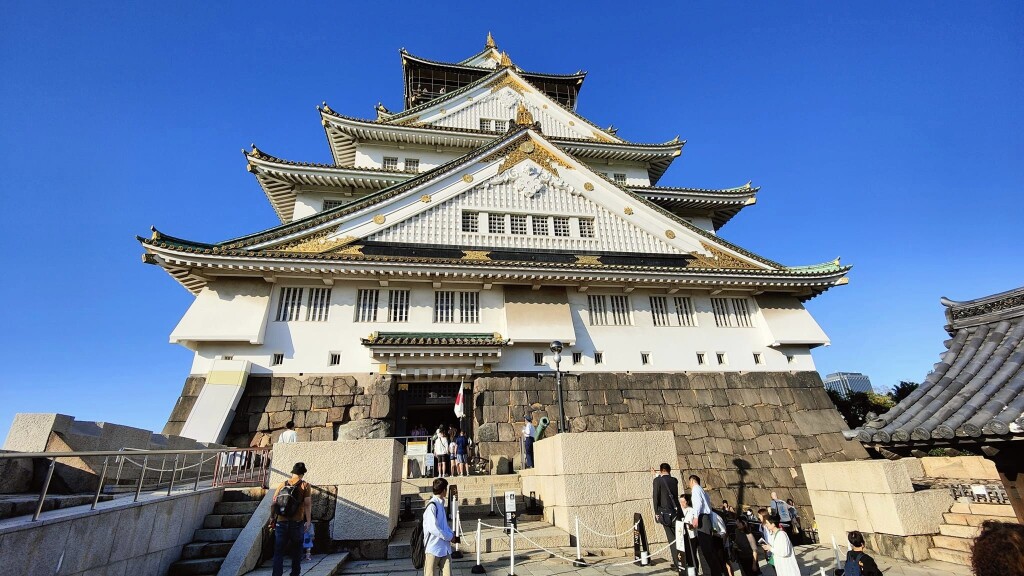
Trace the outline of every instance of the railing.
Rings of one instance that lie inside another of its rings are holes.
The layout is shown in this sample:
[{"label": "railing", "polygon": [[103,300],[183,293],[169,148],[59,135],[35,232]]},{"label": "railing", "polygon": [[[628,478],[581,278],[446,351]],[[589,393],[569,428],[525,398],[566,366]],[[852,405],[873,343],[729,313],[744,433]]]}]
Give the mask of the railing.
[{"label": "railing", "polygon": [[[163,490],[166,483],[166,495],[171,495],[175,487],[191,483],[193,492],[198,490],[201,482],[208,479],[213,487],[234,486],[264,486],[268,479],[271,448],[232,448],[185,450],[145,450],[125,448],[117,451],[40,452],[34,453],[0,453],[0,460],[46,458],[49,462],[32,520],[37,521],[41,515],[54,473],[59,459],[103,459],[97,487],[90,509],[95,510],[104,491],[111,460],[118,468],[112,487],[120,486],[126,464],[139,469],[138,479],[134,483],[134,502],[138,500],[144,489],[151,491]],[[149,473],[158,473],[157,478],[147,488],[145,479]],[[168,469],[167,464],[172,456],[174,462]],[[154,467],[159,457],[160,467]],[[205,473],[210,462],[214,463]],[[195,460],[192,464],[188,463],[191,458]],[[166,473],[170,474],[165,483]]]}]

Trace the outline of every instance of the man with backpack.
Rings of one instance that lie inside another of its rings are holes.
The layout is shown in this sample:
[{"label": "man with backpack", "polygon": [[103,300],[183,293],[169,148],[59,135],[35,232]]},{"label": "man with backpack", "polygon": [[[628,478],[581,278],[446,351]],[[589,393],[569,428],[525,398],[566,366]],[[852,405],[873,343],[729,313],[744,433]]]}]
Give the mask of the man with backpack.
[{"label": "man with backpack", "polygon": [[771,494],[770,511],[779,517],[781,523],[780,528],[792,538],[791,529],[792,520],[787,503],[779,499],[777,493],[773,491]]},{"label": "man with backpack", "polygon": [[414,529],[412,537],[412,560],[415,568],[424,567],[424,576],[435,576],[439,569],[442,576],[451,576],[451,544],[460,542],[449,526],[446,514],[445,500],[448,492],[448,481],[442,478],[433,480],[432,489],[433,496],[426,506],[422,518],[421,524]]},{"label": "man with backpack", "polygon": [[291,576],[300,576],[304,534],[311,526],[311,486],[302,479],[307,471],[304,463],[298,462],[291,468],[292,477],[277,487],[272,503],[271,524],[274,530],[275,542],[273,561],[273,576],[282,576],[285,553],[291,558]]},{"label": "man with backpack", "polygon": [[862,534],[858,531],[852,531],[848,533],[848,540],[852,547],[848,554],[841,572],[842,576],[882,576],[882,574],[873,558],[864,552],[865,542]]}]

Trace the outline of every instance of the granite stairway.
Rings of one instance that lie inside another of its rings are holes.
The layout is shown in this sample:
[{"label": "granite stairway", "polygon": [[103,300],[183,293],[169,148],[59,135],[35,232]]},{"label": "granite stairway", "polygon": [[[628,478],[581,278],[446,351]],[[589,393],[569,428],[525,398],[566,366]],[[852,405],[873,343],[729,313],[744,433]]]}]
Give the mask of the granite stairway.
[{"label": "granite stairway", "polygon": [[1016,522],[1016,517],[1011,505],[1005,504],[966,502],[955,502],[949,512],[943,514],[944,522],[939,526],[940,534],[933,536],[933,547],[929,548],[929,555],[933,559],[967,566],[971,565],[971,547],[974,539],[979,533],[981,523],[987,520],[993,520],[1007,522]]},{"label": "granite stairway", "polygon": [[233,544],[257,508],[266,493],[266,489],[256,488],[225,490],[221,501],[215,505],[213,512],[205,518],[203,526],[195,531],[192,542],[184,546],[180,559],[170,566],[167,576],[211,576],[216,575]]}]

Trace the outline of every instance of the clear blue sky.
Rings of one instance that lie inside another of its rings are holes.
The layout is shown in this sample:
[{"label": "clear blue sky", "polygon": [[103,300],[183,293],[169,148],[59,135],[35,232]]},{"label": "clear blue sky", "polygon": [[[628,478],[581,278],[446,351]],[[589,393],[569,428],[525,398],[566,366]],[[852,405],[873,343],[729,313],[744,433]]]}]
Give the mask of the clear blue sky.
[{"label": "clear blue sky", "polygon": [[616,124],[625,139],[643,142],[666,141],[678,135],[689,143],[660,184],[723,188],[751,181],[762,187],[758,202],[721,230],[723,237],[787,265],[818,263],[839,256],[855,266],[849,283],[808,303],[833,344],[814,353],[820,371],[863,371],[880,387],[925,377],[942,350],[944,316],[938,298],[970,299],[1024,284],[1021,261],[1024,58],[1024,4],[1017,2],[772,2],[465,4],[463,9],[419,2],[305,4],[246,2],[147,3],[14,1],[0,6],[0,187],[4,208],[1,233],[3,328],[0,332],[0,438],[16,412],[58,412],[160,430],[189,372],[191,353],[166,339],[193,297],[158,268],[142,264],[135,235],[146,235],[151,224],[170,234],[203,241],[218,241],[275,225],[274,214],[238,151],[251,142],[284,159],[330,162],[330,155],[314,106],[324,100],[341,113],[371,118],[377,100],[396,110],[403,104],[399,47],[429,58],[457,61],[480,50],[488,30],[524,69],[557,72],[589,71],[578,110],[600,125]]}]

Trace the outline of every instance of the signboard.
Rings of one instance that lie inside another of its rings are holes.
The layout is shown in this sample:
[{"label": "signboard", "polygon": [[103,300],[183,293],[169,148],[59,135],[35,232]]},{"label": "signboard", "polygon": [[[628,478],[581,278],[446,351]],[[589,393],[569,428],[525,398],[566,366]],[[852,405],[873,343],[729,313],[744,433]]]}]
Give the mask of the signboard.
[{"label": "signboard", "polygon": [[517,495],[515,491],[505,491],[505,514],[504,519],[505,533],[509,534],[512,529],[518,529],[517,518],[516,503]]},{"label": "signboard", "polygon": [[427,448],[428,443],[425,441],[408,441],[406,445],[406,456],[419,456],[426,455],[428,451]]},{"label": "signboard", "polygon": [[634,520],[633,541],[634,549],[634,561],[643,561],[641,565],[645,565],[649,560],[647,556],[648,550],[648,542],[644,525],[642,513],[634,513]]},{"label": "signboard", "polygon": [[680,576],[696,576],[696,564],[691,555],[695,553],[691,545],[689,535],[689,524],[681,520],[675,522],[676,545],[677,551],[676,563]]}]

